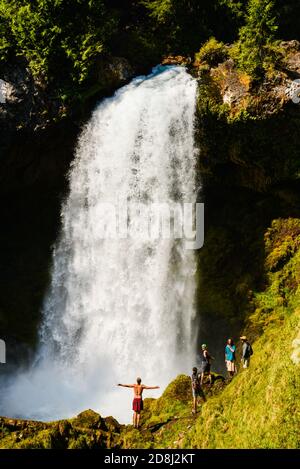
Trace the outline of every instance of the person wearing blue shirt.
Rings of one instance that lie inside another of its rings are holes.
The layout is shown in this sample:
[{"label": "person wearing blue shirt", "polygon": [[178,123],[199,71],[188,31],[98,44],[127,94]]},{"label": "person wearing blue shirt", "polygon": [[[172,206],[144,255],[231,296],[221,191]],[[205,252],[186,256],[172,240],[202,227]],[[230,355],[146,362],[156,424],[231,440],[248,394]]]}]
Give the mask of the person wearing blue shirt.
[{"label": "person wearing blue shirt", "polygon": [[227,344],[225,348],[225,361],[227,369],[228,372],[231,378],[233,377],[236,371],[236,367],[235,363],[236,357],[235,359],[236,347],[230,337],[227,341]]}]

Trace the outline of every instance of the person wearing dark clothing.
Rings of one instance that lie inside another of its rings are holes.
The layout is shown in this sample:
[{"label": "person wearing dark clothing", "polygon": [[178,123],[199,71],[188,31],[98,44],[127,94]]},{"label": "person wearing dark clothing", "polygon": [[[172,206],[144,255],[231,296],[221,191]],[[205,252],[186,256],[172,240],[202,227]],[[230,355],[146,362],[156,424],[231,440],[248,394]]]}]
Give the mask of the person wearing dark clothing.
[{"label": "person wearing dark clothing", "polygon": [[198,397],[202,398],[205,403],[206,399],[203,391],[201,385],[197,368],[195,366],[192,371],[193,371],[191,378],[192,387],[193,403],[193,408],[192,413],[196,414],[197,410]]},{"label": "person wearing dark clothing", "polygon": [[212,384],[211,365],[211,361],[215,358],[211,356],[207,349],[207,345],[206,344],[202,344],[201,357],[201,385],[203,384],[205,375],[208,375],[210,384]]},{"label": "person wearing dark clothing", "polygon": [[242,342],[242,359],[241,359],[243,366],[244,369],[248,368],[250,364],[250,358],[253,353],[252,347],[248,340],[246,336],[245,336],[240,337],[240,338]]}]

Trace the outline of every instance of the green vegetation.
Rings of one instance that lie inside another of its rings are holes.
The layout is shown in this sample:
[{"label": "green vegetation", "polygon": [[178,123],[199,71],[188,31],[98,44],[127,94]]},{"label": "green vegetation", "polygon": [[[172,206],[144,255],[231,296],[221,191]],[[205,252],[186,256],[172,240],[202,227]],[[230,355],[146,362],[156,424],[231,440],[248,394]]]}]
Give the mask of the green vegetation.
[{"label": "green vegetation", "polygon": [[256,294],[255,303],[257,307],[255,311],[249,318],[249,327],[259,332],[263,331],[272,323],[280,324],[287,314],[292,314],[295,310],[299,310],[300,302],[300,269],[300,219],[289,218],[287,219],[278,219],[273,221],[271,226],[265,234],[265,239],[266,259],[265,263],[269,287],[265,291]]},{"label": "green vegetation", "polygon": [[245,25],[239,30],[239,39],[232,51],[232,55],[241,69],[245,71],[251,76],[256,79],[262,78],[267,70],[275,65],[280,60],[280,49],[275,39],[278,26],[275,11],[274,1],[270,0],[249,0]]},{"label": "green vegetation", "polygon": [[[300,131],[299,108],[289,106],[284,91],[274,92],[279,83],[285,83],[285,76],[278,73],[273,81],[253,87],[249,75],[238,69],[231,60],[208,69],[203,65],[199,65],[200,74],[197,110],[196,136],[201,150],[198,161],[198,166],[205,188],[204,193],[206,208],[206,229],[204,246],[198,254],[197,302],[199,314],[205,318],[206,330],[210,332],[215,330],[215,324],[232,335],[242,325],[245,317],[252,310],[251,293],[264,288],[264,252],[263,235],[273,219],[290,216],[299,216],[299,201],[300,143],[299,139]],[[205,331],[203,341],[218,342],[217,332],[211,340]]]},{"label": "green vegetation", "polygon": [[231,2],[219,0],[192,0],[188,1],[184,0],[142,0],[152,20],[152,25],[158,37],[165,42],[166,46],[165,52],[184,54],[192,54],[198,49],[200,44],[207,40],[212,34],[223,40],[232,41],[235,37],[237,26],[237,20],[238,10],[233,9],[231,3],[237,6],[237,2]]},{"label": "green vegetation", "polygon": [[[201,79],[199,85],[197,113],[197,124],[199,143],[201,147],[200,163],[205,173],[207,164],[211,167],[219,164],[229,163],[239,166],[246,174],[248,166],[249,182],[247,187],[262,188],[276,181],[285,178],[298,179],[300,164],[298,156],[300,149],[298,136],[300,128],[300,120],[296,109],[291,109],[287,104],[288,99],[285,93],[285,86],[286,74],[278,70],[266,83],[262,82],[253,87],[252,79],[249,74],[237,68],[233,62],[228,61],[213,69],[206,69],[200,66]],[[288,133],[278,132],[277,128],[288,129]],[[214,47],[221,51],[221,45],[217,43]],[[273,89],[270,93],[270,83]],[[256,142],[254,147],[251,142]],[[203,48],[205,53],[206,44]]]},{"label": "green vegetation", "polygon": [[[126,447],[191,448],[300,448],[300,416],[299,401],[300,397],[299,350],[299,343],[294,341],[299,331],[300,319],[300,219],[291,218],[274,220],[271,227],[266,230],[265,237],[266,255],[265,259],[266,289],[254,294],[255,313],[248,317],[244,331],[252,338],[254,352],[249,370],[240,369],[238,374],[226,387],[216,380],[207,401],[203,406],[196,419],[190,417],[191,402],[189,398],[189,378],[180,375],[166,390],[161,398],[156,401],[152,400],[147,404],[143,422],[143,430],[139,436],[131,430],[126,430]],[[284,302],[280,299],[283,291],[285,296]],[[297,355],[294,349],[298,346]],[[146,432],[151,428],[151,434]]]},{"label": "green vegetation", "polygon": [[191,413],[191,386],[189,377],[181,374],[170,384],[159,399],[145,399],[145,409],[142,415],[142,431],[135,430],[131,425],[121,426],[112,417],[104,418],[89,409],[73,419],[50,423],[33,422],[0,418],[0,448],[142,448],[300,448],[300,411],[299,407],[300,393],[300,345],[299,337],[300,315],[300,218],[280,218],[274,220],[264,234],[265,255],[264,260],[265,286],[253,292],[248,298],[253,304],[252,312],[246,319],[244,331],[251,339],[254,351],[249,369],[244,370],[240,367],[238,375],[227,384],[215,375],[213,387],[204,386],[207,402],[202,404],[196,418]]},{"label": "green vegetation", "polygon": [[25,57],[34,75],[45,80],[57,78],[58,70],[63,83],[69,73],[74,83],[80,83],[89,75],[94,59],[106,51],[108,40],[114,32],[116,27],[116,19],[113,14],[109,12],[102,0],[91,0],[87,2],[82,0],[67,1],[63,0],[48,1],[50,0],[21,1],[11,2],[7,0],[0,0],[0,17],[2,21],[2,29],[4,33],[0,49],[2,61],[8,58],[11,53]]},{"label": "green vegetation", "polygon": [[[190,380],[181,374],[158,400],[146,399],[141,433],[128,426],[121,426],[111,417],[105,419],[89,410],[72,419],[48,424],[0,419],[0,447],[11,448],[187,447],[208,448],[300,448],[299,404],[300,393],[299,370],[300,276],[300,221],[299,217],[300,123],[298,107],[289,106],[282,91],[277,93],[277,84],[285,83],[285,71],[280,70],[282,53],[277,40],[299,38],[299,0],[200,1],[174,0],[15,0],[0,0],[0,71],[15,61],[29,67],[37,83],[67,103],[74,95],[88,96],[92,88],[100,89],[98,63],[116,56],[127,58],[138,71],[158,62],[165,54],[184,54],[195,58],[201,77],[198,96],[196,130],[201,147],[198,164],[202,179],[206,206],[206,224],[205,245],[199,254],[199,265],[197,282],[198,312],[209,326],[208,338],[215,347],[219,323],[222,337],[228,332],[238,335],[243,329],[253,342],[254,353],[250,369],[241,371],[228,386],[217,380],[211,390],[205,388],[209,398],[196,419],[191,416]],[[16,340],[34,348],[39,318],[39,306],[49,279],[45,259],[50,257],[50,246],[55,238],[59,215],[59,201],[37,201],[43,190],[40,186],[31,196],[25,190],[14,211],[11,192],[3,202],[7,212],[2,238],[4,247],[3,296],[0,317],[2,330],[15,333]],[[74,141],[67,143],[63,134],[61,148],[73,148]],[[15,213],[24,213],[24,220],[15,225]],[[272,93],[264,83],[265,76],[272,85]],[[52,147],[45,159],[51,160]],[[47,219],[41,217],[42,207]],[[31,209],[35,215],[28,218]]]},{"label": "green vegetation", "polygon": [[208,40],[208,41],[204,43],[199,52],[195,54],[195,60],[201,64],[206,64],[211,67],[215,66],[227,59],[229,55],[228,50],[223,43],[218,41],[213,37]]},{"label": "green vegetation", "polygon": [[[17,0],[13,2],[6,0],[0,0],[0,68],[16,57],[25,59],[36,79],[43,84],[51,84],[61,97],[67,98],[79,90],[88,88],[96,79],[95,66],[100,59],[114,55],[128,58],[132,65],[142,68],[157,63],[164,54],[180,54],[192,56],[201,45],[213,37],[226,43],[236,41],[236,47],[231,50],[239,66],[253,77],[259,77],[280,59],[280,51],[277,46],[276,39],[290,37],[281,23],[281,12],[297,28],[297,13],[299,9],[296,3],[292,1],[287,2],[264,0],[235,1],[229,0],[111,0],[33,0]],[[218,53],[211,39],[206,45],[206,53],[211,56],[213,64]]]},{"label": "green vegetation", "polygon": [[300,220],[291,218],[274,220],[271,227],[265,233],[266,254],[265,267],[268,285],[265,290],[255,295],[254,302],[256,306],[255,312],[247,321],[246,331],[253,337],[261,334],[254,344],[254,352],[249,369],[243,370],[219,396],[213,398],[204,406],[195,426],[184,442],[184,446],[219,448],[300,448],[300,411],[299,407],[300,393],[300,376],[297,362],[292,360],[293,342],[299,330],[300,320]]},{"label": "green vegetation", "polygon": [[33,449],[83,449],[104,448],[117,447],[121,427],[116,420],[111,417],[103,418],[98,414],[91,410],[86,410],[73,419],[47,423],[0,418],[0,448]]},{"label": "green vegetation", "polygon": [[299,326],[300,318],[299,309],[292,314],[287,314],[278,325],[273,324],[254,345],[254,353],[251,366],[248,370],[243,370],[225,390],[221,395],[211,400],[205,405],[194,429],[184,442],[184,447],[211,448],[299,448],[300,444],[299,422],[300,418],[299,412],[300,386],[299,371],[290,358],[292,351],[292,341],[295,337],[295,331]]},{"label": "green vegetation", "polygon": [[[121,425],[112,417],[104,418],[90,409],[80,413],[76,418],[47,423],[31,421],[14,420],[0,417],[0,448],[31,449],[29,448],[62,449],[125,448],[140,448],[167,447],[174,438],[180,438],[180,433],[183,425],[191,428],[195,421],[191,413],[192,403],[190,377],[180,374],[167,388],[160,399],[145,399],[145,409],[142,415],[142,427],[141,431],[135,429],[130,425]],[[206,394],[208,399],[213,395],[220,393],[224,386],[223,382],[217,379],[213,387],[207,390]]]},{"label": "green vegetation", "polygon": [[120,426],[111,416],[105,419],[91,410],[83,412],[73,419],[50,423],[16,421],[0,418],[0,448],[147,448],[300,448],[300,411],[299,407],[300,393],[300,343],[299,338],[300,314],[300,218],[275,219],[265,233],[265,265],[266,285],[264,290],[255,292],[253,298],[255,312],[247,318],[245,332],[252,338],[254,351],[249,370],[239,369],[238,375],[227,385],[215,375],[213,387],[204,386],[207,402],[202,404],[197,417],[191,416],[191,386],[189,377],[180,374],[167,388],[159,399],[146,399],[141,432],[130,426]]},{"label": "green vegetation", "polygon": [[130,426],[121,426],[112,417],[104,418],[90,410],[83,412],[73,419],[50,423],[23,421],[0,418],[0,448],[176,448],[300,448],[300,442],[300,375],[299,371],[300,359],[299,331],[300,321],[300,219],[292,218],[274,220],[264,234],[265,250],[265,269],[266,283],[265,288],[251,295],[255,311],[247,318],[244,330],[252,340],[254,352],[249,369],[240,369],[238,375],[227,385],[215,375],[213,387],[204,386],[207,402],[202,404],[197,417],[191,416],[191,386],[189,377],[180,374],[167,388],[159,399],[146,399],[141,432]]}]

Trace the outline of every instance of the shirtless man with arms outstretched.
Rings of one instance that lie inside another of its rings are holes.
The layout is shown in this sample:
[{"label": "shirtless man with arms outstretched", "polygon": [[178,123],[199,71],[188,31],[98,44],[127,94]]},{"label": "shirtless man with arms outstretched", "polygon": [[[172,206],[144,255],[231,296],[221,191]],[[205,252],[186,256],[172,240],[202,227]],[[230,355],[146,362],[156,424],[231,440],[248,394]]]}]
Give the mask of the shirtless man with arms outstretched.
[{"label": "shirtless man with arms outstretched", "polygon": [[143,409],[143,403],[142,394],[144,389],[159,389],[159,386],[148,386],[141,384],[141,378],[137,378],[137,383],[135,384],[118,384],[118,386],[133,388],[134,396],[133,402],[133,406],[132,408],[134,412],[133,415],[133,424],[134,428],[139,428],[140,418],[140,414]]}]

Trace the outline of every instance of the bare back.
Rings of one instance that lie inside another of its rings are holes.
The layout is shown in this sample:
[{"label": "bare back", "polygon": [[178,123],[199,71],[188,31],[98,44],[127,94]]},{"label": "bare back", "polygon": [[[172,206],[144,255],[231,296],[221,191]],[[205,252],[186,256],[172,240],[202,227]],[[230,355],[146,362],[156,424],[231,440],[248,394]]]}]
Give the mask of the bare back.
[{"label": "bare back", "polygon": [[142,398],[142,394],[144,389],[144,387],[145,386],[141,385],[135,384],[137,385],[134,385],[133,389],[134,393],[134,397],[137,398]]}]

